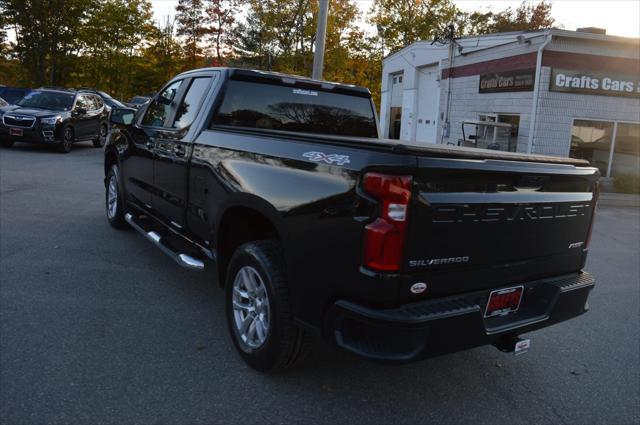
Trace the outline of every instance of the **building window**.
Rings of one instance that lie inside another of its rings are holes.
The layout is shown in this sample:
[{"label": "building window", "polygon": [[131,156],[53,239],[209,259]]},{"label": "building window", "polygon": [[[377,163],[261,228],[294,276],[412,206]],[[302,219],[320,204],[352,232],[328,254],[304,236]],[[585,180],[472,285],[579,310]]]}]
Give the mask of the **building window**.
[{"label": "building window", "polygon": [[640,123],[617,123],[617,127],[615,133],[615,138],[614,149],[611,167],[611,176],[614,177],[622,175],[640,175]]},{"label": "building window", "polygon": [[628,174],[640,175],[640,123],[587,120],[576,119],[573,124],[571,142],[570,157],[588,160],[592,166],[597,167],[603,177],[613,177]]},{"label": "building window", "polygon": [[519,129],[520,115],[508,115],[498,114],[498,122],[511,124],[511,139],[514,144],[516,144],[518,139]]},{"label": "building window", "polygon": [[512,127],[492,126],[478,126],[476,130],[476,141],[477,147],[508,151],[513,152],[517,150],[517,144],[520,116],[516,114],[501,114],[479,114],[480,121],[503,123],[510,124]]},{"label": "building window", "polygon": [[607,176],[610,152],[611,151],[614,123],[606,121],[578,120],[574,120],[571,136],[570,156],[574,158],[584,159],[589,161],[591,165],[599,169],[602,176]]}]

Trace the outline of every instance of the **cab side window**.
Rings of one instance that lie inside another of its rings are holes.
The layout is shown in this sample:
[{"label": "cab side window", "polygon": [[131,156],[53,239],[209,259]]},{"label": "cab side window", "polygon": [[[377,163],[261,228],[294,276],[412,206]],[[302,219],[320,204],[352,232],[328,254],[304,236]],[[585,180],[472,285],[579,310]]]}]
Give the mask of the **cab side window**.
[{"label": "cab side window", "polygon": [[162,92],[153,99],[141,121],[141,124],[145,126],[161,127],[165,126],[165,122],[171,113],[177,106],[174,100],[176,97],[183,80],[179,80],[174,82],[162,90]]},{"label": "cab side window", "polygon": [[210,77],[201,77],[193,79],[185,96],[176,114],[172,127],[178,129],[184,129],[192,124],[203,100],[207,93],[207,89],[212,78]]}]

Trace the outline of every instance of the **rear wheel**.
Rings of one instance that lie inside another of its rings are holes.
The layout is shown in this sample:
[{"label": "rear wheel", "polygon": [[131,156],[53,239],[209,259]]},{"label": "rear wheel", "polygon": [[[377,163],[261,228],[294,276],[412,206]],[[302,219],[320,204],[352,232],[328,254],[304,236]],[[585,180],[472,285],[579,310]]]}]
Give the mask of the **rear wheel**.
[{"label": "rear wheel", "polygon": [[128,228],[128,224],[124,218],[125,212],[123,198],[120,188],[119,179],[119,170],[117,165],[113,165],[109,171],[107,177],[107,182],[105,196],[106,215],[110,225],[117,229],[124,229]]},{"label": "rear wheel", "polygon": [[59,152],[64,153],[68,153],[71,151],[73,143],[75,138],[73,128],[67,125],[63,130],[63,135],[62,140],[58,146]]},{"label": "rear wheel", "polygon": [[9,140],[3,140],[1,141],[0,142],[0,146],[5,148],[9,148],[13,146],[14,142],[15,141]]},{"label": "rear wheel", "polygon": [[97,148],[103,147],[105,144],[108,130],[107,125],[106,123],[102,123],[100,126],[99,131],[97,138],[93,140],[93,146]]},{"label": "rear wheel", "polygon": [[263,372],[281,370],[291,366],[308,352],[310,337],[294,323],[289,303],[286,273],[281,245],[278,241],[254,241],[245,244],[238,248],[231,259],[227,275],[226,288],[226,311],[229,330],[236,349],[247,364],[254,369]]}]

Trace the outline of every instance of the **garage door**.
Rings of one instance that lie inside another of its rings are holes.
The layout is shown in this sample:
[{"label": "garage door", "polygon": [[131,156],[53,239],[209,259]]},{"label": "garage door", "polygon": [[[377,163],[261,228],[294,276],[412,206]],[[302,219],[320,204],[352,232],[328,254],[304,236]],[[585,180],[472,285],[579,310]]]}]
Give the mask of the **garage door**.
[{"label": "garage door", "polygon": [[431,66],[418,68],[418,102],[416,128],[416,141],[430,143],[436,143],[437,123],[437,118],[439,106],[439,99],[440,91],[438,77],[438,64]]}]

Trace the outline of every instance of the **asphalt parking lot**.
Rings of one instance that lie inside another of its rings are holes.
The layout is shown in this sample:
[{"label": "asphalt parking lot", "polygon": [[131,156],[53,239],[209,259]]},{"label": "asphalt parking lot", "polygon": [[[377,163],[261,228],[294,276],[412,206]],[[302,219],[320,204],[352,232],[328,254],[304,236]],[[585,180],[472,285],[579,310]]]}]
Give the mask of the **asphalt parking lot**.
[{"label": "asphalt parking lot", "polygon": [[65,156],[41,147],[22,145],[0,150],[0,421],[7,424],[252,423],[403,423],[579,424],[596,423],[623,424],[640,423],[640,212],[636,209],[600,207],[587,268],[598,280],[590,301],[591,312],[579,318],[532,334],[532,351],[516,358],[489,346],[405,366],[386,366],[369,363],[317,342],[311,355],[296,368],[277,376],[262,375],[247,368],[233,349],[224,321],[222,292],[216,287],[214,273],[193,273],[180,268],[135,232],[117,232],[108,225],[103,213],[102,152],[86,143]]}]

